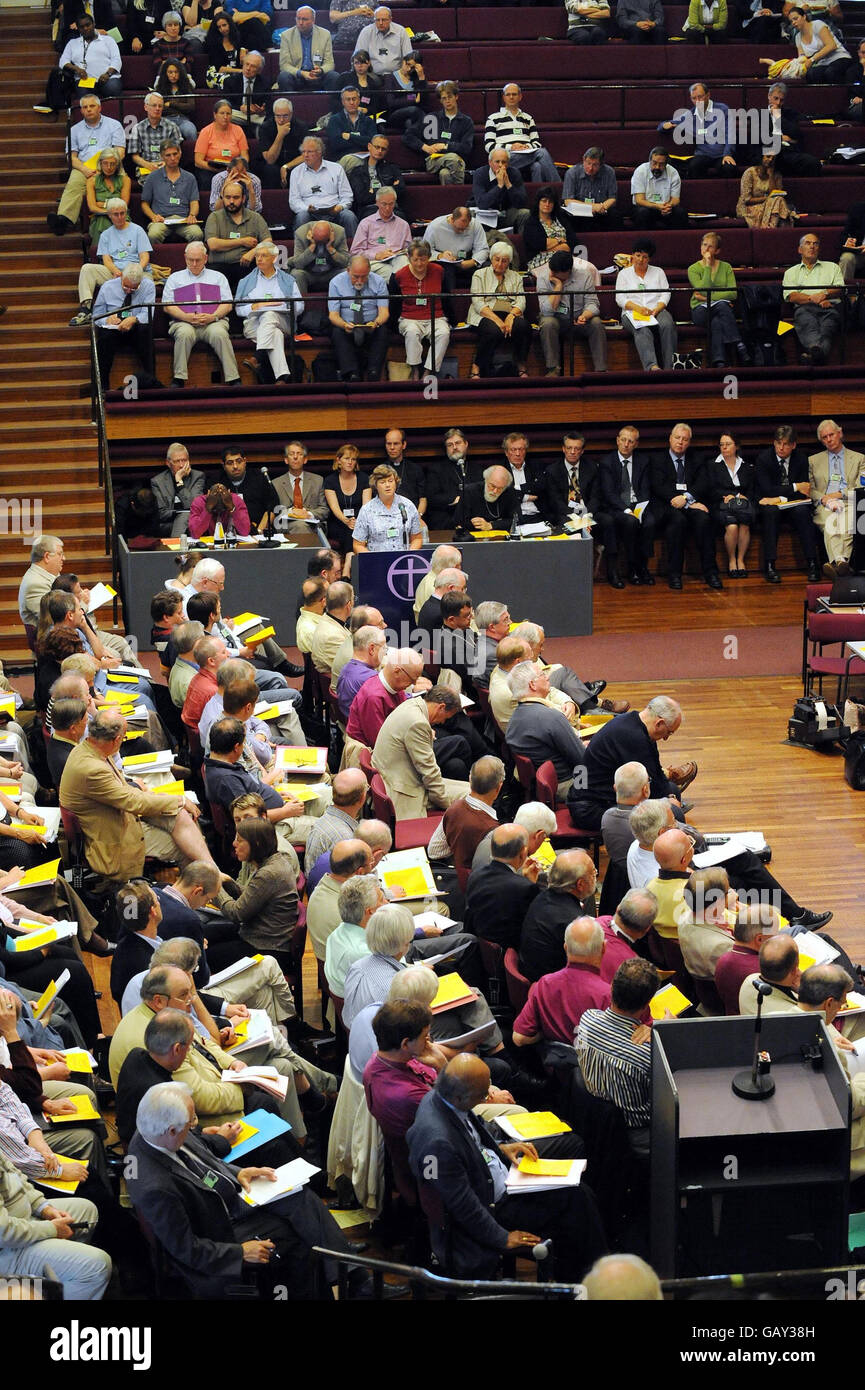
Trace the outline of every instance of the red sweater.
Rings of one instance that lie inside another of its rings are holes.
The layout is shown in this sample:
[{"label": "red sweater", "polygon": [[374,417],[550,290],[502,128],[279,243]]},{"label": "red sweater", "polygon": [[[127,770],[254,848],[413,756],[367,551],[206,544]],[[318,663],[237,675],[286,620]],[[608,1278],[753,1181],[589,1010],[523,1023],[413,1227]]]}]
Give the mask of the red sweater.
[{"label": "red sweater", "polygon": [[[405,266],[395,274],[394,278],[399,285],[402,296],[401,318],[425,320],[434,316],[436,320],[441,319],[443,311],[440,297],[443,281],[443,267],[437,262],[430,262],[423,280],[419,281],[412,272],[409,266]],[[417,297],[426,302],[417,303]]]},{"label": "red sweater", "polygon": [[181,715],[184,724],[197,731],[200,719],[205,706],[212,695],[217,692],[217,683],[214,675],[207,670],[199,670],[193,677],[188,689]]},{"label": "red sweater", "polygon": [[448,807],[443,818],[443,828],[452,852],[456,869],[470,869],[474,854],[480,842],[497,824],[496,818],[469,805],[463,797]]}]

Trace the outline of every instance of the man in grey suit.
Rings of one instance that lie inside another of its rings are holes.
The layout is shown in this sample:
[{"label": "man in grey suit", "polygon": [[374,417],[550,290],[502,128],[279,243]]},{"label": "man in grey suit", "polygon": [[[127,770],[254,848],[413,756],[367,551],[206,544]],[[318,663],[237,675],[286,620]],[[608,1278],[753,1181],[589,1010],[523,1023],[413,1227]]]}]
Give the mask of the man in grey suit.
[{"label": "man in grey suit", "polygon": [[404,700],[387,716],[378,734],[372,756],[372,764],[382,776],[398,820],[424,817],[432,809],[444,809],[470,792],[468,781],[443,776],[434,752],[434,728],[443,724],[460,710],[459,696],[452,690],[442,686],[434,686],[417,697]]},{"label": "man in grey suit", "polygon": [[288,534],[308,534],[310,524],[320,529],[327,515],[327,504],[324,498],[322,480],[320,476],[309,471],[306,466],[308,454],[307,448],[301,441],[292,440],[285,446],[284,457],[289,471],[274,481],[274,488],[278,498],[277,523],[279,531]]},{"label": "man in grey suit", "polygon": [[187,449],[183,444],[176,442],[169,445],[166,454],[166,468],[152,478],[150,486],[157,502],[161,534],[165,536],[180,536],[186,532],[191,504],[194,498],[205,493],[205,478],[202,472],[192,469]]},{"label": "man in grey suit", "polygon": [[824,576],[830,579],[849,573],[856,516],[855,512],[856,490],[865,471],[865,455],[845,446],[842,428],[833,420],[825,419],[818,425],[817,436],[824,449],[808,458],[811,499],[814,504],[814,523],[822,532],[829,562],[823,568]]},{"label": "man in grey suit", "polygon": [[301,6],[296,10],[295,27],[285,30],[280,41],[278,87],[284,91],[315,91],[324,87],[326,77],[334,71],[334,63],[331,33],[315,24],[315,10],[309,6]]}]

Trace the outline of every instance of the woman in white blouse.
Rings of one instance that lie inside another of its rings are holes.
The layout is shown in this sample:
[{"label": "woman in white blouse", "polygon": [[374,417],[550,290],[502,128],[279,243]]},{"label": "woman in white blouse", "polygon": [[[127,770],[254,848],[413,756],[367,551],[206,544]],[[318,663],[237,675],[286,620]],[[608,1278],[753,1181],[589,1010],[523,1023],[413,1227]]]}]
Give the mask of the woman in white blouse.
[{"label": "woman in white blouse", "polygon": [[[640,239],[634,242],[631,265],[619,271],[616,282],[616,301],[622,313],[622,326],[626,334],[633,337],[642,366],[646,371],[670,370],[677,346],[677,332],[675,322],[667,309],[670,299],[670,291],[666,275],[661,268],[649,264],[655,253],[655,243],[649,239]],[[656,333],[660,350],[660,364],[655,339]]]},{"label": "woman in white blouse", "polygon": [[519,377],[527,378],[526,362],[531,338],[531,326],[525,317],[526,303],[520,274],[511,268],[513,248],[508,242],[497,242],[490,249],[490,264],[475,271],[471,284],[472,300],[467,319],[468,326],[477,327],[477,352],[470,374],[472,379],[491,376],[494,351],[509,341],[512,347]]}]

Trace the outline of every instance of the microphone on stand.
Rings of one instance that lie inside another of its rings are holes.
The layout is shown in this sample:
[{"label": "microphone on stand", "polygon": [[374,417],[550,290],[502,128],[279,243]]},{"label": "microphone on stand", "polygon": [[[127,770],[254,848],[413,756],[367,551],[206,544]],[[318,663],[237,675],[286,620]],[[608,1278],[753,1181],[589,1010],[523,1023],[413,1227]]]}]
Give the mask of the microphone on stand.
[{"label": "microphone on stand", "polygon": [[[273,537],[273,515],[272,508],[268,506],[267,513],[267,523],[264,535],[264,540],[259,540],[259,546],[265,548],[273,548],[279,544]],[[261,466],[261,475],[272,490],[272,485],[268,470],[266,466]]]}]

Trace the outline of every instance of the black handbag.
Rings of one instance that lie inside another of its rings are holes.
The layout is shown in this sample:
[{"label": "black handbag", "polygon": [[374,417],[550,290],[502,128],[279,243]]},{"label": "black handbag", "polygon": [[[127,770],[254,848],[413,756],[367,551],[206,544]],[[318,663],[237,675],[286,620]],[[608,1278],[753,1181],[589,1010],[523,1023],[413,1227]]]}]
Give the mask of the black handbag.
[{"label": "black handbag", "polygon": [[858,731],[851,734],[847,742],[845,750],[845,763],[844,770],[845,780],[853,790],[865,790],[865,731]]}]

